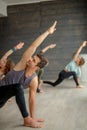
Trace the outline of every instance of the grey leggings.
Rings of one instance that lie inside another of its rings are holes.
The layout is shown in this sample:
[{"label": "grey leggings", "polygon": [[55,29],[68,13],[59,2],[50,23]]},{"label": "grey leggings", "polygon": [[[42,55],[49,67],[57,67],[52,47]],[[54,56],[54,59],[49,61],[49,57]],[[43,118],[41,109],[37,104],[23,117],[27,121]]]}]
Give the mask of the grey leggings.
[{"label": "grey leggings", "polygon": [[27,111],[25,102],[24,93],[22,85],[18,84],[14,84],[10,85],[0,86],[0,108],[4,106],[3,105],[7,102],[8,99],[14,96],[15,96],[16,102],[20,110],[23,117],[24,118],[28,116],[28,112]]},{"label": "grey leggings", "polygon": [[43,81],[43,83],[49,84],[53,86],[55,86],[59,84],[65,79],[71,77],[69,76],[73,76],[74,82],[75,80],[76,85],[79,85],[77,78],[77,76],[75,72],[74,71],[68,72],[67,72],[64,70],[62,70],[59,74],[58,79],[54,82],[47,81]]}]

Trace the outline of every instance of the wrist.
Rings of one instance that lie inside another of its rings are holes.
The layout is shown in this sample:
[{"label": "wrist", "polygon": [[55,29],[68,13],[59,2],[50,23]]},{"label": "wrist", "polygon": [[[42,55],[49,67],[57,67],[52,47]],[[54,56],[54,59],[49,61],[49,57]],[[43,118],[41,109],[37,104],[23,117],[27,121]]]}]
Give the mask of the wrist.
[{"label": "wrist", "polygon": [[48,36],[50,34],[50,30],[48,28],[47,32]]},{"label": "wrist", "polygon": [[18,48],[14,47],[11,49],[13,52],[17,50],[17,49]]}]

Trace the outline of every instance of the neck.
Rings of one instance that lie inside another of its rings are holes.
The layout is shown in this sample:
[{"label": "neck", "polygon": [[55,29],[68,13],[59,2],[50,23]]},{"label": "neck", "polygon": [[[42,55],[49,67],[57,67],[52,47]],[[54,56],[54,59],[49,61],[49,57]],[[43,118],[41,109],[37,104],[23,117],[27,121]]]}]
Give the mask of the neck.
[{"label": "neck", "polygon": [[26,69],[25,73],[26,77],[30,76],[34,73],[35,73],[36,70],[34,68],[30,69],[32,68],[26,68]]}]

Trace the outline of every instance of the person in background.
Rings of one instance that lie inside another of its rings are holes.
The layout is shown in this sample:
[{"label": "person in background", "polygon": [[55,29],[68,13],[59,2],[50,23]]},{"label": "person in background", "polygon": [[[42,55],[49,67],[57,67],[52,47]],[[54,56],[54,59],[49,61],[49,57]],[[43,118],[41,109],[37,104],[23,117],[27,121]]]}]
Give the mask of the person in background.
[{"label": "person in background", "polygon": [[80,83],[81,71],[81,67],[85,62],[84,58],[80,56],[80,53],[83,48],[87,45],[87,41],[84,41],[74,55],[73,58],[69,64],[65,66],[65,67],[59,74],[57,80],[53,82],[49,81],[43,81],[43,83],[51,85],[54,87],[60,84],[64,79],[73,77],[74,80],[76,85],[76,88],[82,88],[83,87]]},{"label": "person in background", "polygon": [[13,52],[17,52],[16,51],[21,49],[24,45],[24,43],[20,43],[22,42],[19,43],[11,49],[4,54],[0,60],[0,80],[5,77],[6,74],[12,69],[13,69],[14,65],[15,66],[14,62],[10,59],[8,58]]},{"label": "person in background", "polygon": [[[42,86],[43,82],[42,78],[44,71],[44,69],[41,69],[36,72],[38,76],[38,82],[37,93],[43,93],[45,91],[42,90]],[[38,53],[38,55],[42,55],[42,57],[44,53],[50,49],[52,49],[57,45],[55,44],[51,44],[47,46]]]}]

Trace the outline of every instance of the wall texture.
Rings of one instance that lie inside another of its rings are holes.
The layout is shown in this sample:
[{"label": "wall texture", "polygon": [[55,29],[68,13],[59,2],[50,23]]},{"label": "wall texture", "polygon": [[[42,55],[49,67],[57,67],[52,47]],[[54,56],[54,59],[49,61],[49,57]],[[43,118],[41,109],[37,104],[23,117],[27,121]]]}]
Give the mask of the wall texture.
[{"label": "wall texture", "polygon": [[[4,17],[0,18],[0,48],[1,48],[0,52],[0,56],[2,56],[7,50],[11,48],[20,41],[24,41],[26,43],[25,44],[24,48],[11,56],[16,63],[20,58],[25,49],[32,43],[34,39],[49,27],[56,20],[58,21],[57,28],[56,32],[52,35],[50,35],[38,49],[37,51],[41,50],[43,48],[47,45],[51,43],[55,43],[58,45],[53,50],[49,50],[45,55],[49,58],[49,65],[45,68],[44,79],[55,79],[57,76],[60,70],[62,70],[65,65],[71,60],[73,54],[78,48],[84,40],[87,40],[87,1],[85,0],[72,0],[68,1],[64,0],[55,0],[53,1],[45,2],[30,4],[20,5],[8,6],[7,10],[8,14],[8,17]],[[87,47],[83,49],[82,53],[87,53]]]}]

